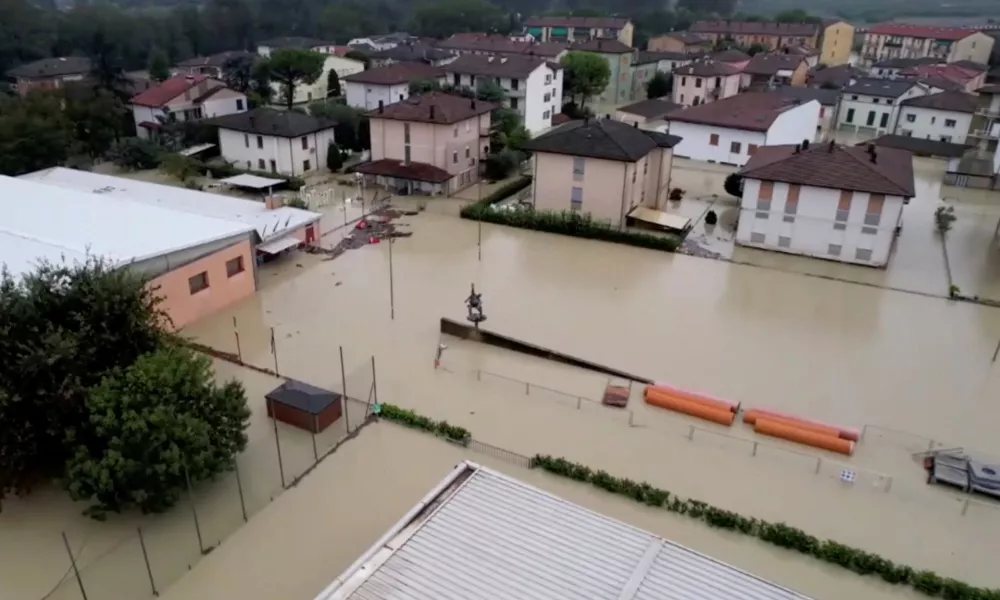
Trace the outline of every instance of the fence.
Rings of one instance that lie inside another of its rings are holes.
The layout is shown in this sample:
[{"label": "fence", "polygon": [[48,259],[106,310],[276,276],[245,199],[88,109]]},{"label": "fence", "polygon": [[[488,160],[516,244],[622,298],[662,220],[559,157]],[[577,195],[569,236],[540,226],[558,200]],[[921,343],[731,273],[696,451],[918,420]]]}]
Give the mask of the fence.
[{"label": "fence", "polygon": [[[369,357],[352,372],[340,371],[340,390],[330,390],[340,395],[341,417],[320,432],[310,432],[269,417],[264,395],[285,381],[271,369],[247,364],[226,353],[195,345],[195,348],[226,361],[242,371],[240,378],[247,390],[253,413],[248,429],[249,445],[235,460],[230,471],[209,481],[192,481],[186,476],[175,507],[162,514],[141,516],[136,514],[113,515],[107,523],[97,524],[83,516],[49,543],[49,554],[60,561],[48,568],[56,584],[42,600],[110,600],[150,598],[158,595],[285,490],[295,486],[322,461],[374,420],[372,413],[378,398],[374,357]],[[32,597],[25,593],[17,597]]]}]

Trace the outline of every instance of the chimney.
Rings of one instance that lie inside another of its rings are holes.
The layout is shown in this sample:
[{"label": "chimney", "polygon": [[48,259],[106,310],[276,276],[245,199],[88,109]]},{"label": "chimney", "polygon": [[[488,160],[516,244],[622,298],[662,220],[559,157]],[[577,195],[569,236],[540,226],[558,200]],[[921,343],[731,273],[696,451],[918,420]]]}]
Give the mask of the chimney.
[{"label": "chimney", "polygon": [[828,152],[832,154],[835,149],[836,145],[834,140],[831,140],[829,144]]},{"label": "chimney", "polygon": [[435,116],[435,107],[436,106],[432,105],[429,108],[429,115],[431,120],[434,120]]},{"label": "chimney", "polygon": [[384,109],[384,102],[381,100],[379,100],[378,105],[378,111],[379,113],[383,113]]},{"label": "chimney", "polygon": [[475,99],[471,99],[471,104],[470,102],[471,109],[475,110],[476,108],[476,101]]},{"label": "chimney", "polygon": [[797,144],[795,147],[794,153],[799,154],[802,148],[801,144]]},{"label": "chimney", "polygon": [[268,210],[272,210],[283,207],[283,204],[281,198],[277,196],[272,195],[268,195],[265,199],[265,208]]},{"label": "chimney", "polygon": [[810,143],[808,139],[805,139],[802,143],[802,148],[803,150],[807,150],[809,149]]},{"label": "chimney", "polygon": [[507,60],[507,58],[505,57],[501,57],[500,62],[502,64],[506,62]]},{"label": "chimney", "polygon": [[872,163],[875,164],[877,163],[877,153],[874,145],[871,146],[870,157]]},{"label": "chimney", "polygon": [[494,59],[494,56],[489,56],[488,59],[488,63],[492,63]]}]

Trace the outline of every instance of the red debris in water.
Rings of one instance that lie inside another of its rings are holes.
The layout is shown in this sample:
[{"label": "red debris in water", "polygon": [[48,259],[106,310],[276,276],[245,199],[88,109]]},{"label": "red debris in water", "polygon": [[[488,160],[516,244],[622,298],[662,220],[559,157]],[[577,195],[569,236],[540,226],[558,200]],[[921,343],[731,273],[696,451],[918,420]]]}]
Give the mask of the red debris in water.
[{"label": "red debris in water", "polygon": [[369,238],[369,243],[372,244],[376,244],[380,243],[380,239],[374,236]]}]

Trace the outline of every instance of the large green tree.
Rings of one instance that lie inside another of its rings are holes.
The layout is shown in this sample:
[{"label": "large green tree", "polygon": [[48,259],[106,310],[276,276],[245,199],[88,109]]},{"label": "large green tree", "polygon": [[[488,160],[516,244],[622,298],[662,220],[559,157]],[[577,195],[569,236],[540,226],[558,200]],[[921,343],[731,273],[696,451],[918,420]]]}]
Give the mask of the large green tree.
[{"label": "large green tree", "polygon": [[247,442],[246,429],[250,415],[243,386],[234,380],[219,386],[215,384],[210,359],[179,346],[166,346],[157,351],[141,356],[131,365],[108,374],[86,397],[84,408],[86,426],[91,432],[90,438],[77,444],[66,470],[66,485],[73,499],[95,502],[90,510],[96,516],[134,506],[146,513],[164,511],[175,504],[188,484],[193,485],[233,468],[236,456],[245,449]]},{"label": "large green tree", "polygon": [[610,81],[611,71],[608,63],[601,55],[584,52],[569,52],[562,58],[561,63],[564,68],[564,92],[577,106],[585,106],[589,99],[602,93]]},{"label": "large green tree", "polygon": [[281,99],[287,107],[291,108],[294,103],[296,88],[301,85],[309,85],[315,82],[322,74],[325,60],[325,56],[319,53],[300,49],[282,49],[273,53],[267,61],[267,70],[272,81],[278,83],[281,89]]},{"label": "large green tree", "polygon": [[74,143],[71,125],[62,109],[62,100],[54,94],[36,93],[27,99],[0,96],[0,174],[14,176],[54,166],[64,162],[69,156]]},{"label": "large green tree", "polygon": [[170,77],[170,64],[168,55],[162,50],[157,48],[151,53],[148,69],[149,75],[152,80],[158,82],[164,81]]},{"label": "large green tree", "polygon": [[669,95],[672,91],[672,75],[658,71],[647,83],[646,90],[648,98],[660,98]]},{"label": "large green tree", "polygon": [[413,16],[413,34],[424,36],[442,38],[458,33],[473,32],[492,32],[506,27],[507,23],[503,13],[493,4],[486,0],[433,0],[417,7]]}]

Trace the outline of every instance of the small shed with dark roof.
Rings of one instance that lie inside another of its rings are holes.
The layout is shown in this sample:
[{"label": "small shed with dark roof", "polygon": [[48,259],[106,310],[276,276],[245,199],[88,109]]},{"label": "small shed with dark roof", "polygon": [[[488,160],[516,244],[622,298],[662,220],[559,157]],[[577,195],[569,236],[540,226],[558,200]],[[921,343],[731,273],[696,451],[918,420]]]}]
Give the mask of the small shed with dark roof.
[{"label": "small shed with dark roof", "polygon": [[15,67],[7,71],[7,75],[12,78],[34,79],[39,78],[62,77],[74,75],[88,75],[91,70],[91,62],[89,58],[77,56],[67,56],[42,59]]},{"label": "small shed with dark roof", "polygon": [[952,159],[961,158],[972,146],[934,140],[917,138],[903,135],[887,134],[868,141],[859,143],[858,146],[866,146],[871,143],[876,146],[906,150],[916,156]]},{"label": "small shed with dark roof", "polygon": [[267,415],[274,419],[315,434],[320,433],[342,417],[343,411],[343,398],[341,394],[313,386],[297,380],[289,379],[266,395]]}]

